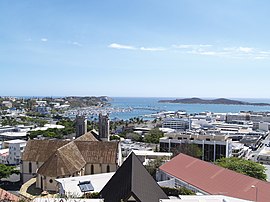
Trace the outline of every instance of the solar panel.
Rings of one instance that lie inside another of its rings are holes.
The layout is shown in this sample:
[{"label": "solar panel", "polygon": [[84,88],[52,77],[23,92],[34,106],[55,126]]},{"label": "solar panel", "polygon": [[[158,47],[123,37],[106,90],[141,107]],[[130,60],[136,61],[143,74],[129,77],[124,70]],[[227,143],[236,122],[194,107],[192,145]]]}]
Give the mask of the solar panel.
[{"label": "solar panel", "polygon": [[82,181],[84,182],[79,182],[79,184],[78,185],[81,191],[81,192],[85,192],[94,191],[94,188],[90,181]]}]

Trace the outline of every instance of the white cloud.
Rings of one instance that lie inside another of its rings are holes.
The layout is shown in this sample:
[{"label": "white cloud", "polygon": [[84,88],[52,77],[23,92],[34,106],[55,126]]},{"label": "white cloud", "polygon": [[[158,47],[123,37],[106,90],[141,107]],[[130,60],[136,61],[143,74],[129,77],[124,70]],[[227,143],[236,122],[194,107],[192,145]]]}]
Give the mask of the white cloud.
[{"label": "white cloud", "polygon": [[77,42],[72,42],[72,45],[83,47],[81,46],[83,45]]},{"label": "white cloud", "polygon": [[186,49],[194,49],[203,48],[212,47],[212,45],[206,44],[181,44],[179,45],[172,45],[173,48]]},{"label": "white cloud", "polygon": [[199,52],[199,54],[204,55],[209,55],[213,56],[217,55],[221,55],[221,52],[207,51],[201,51],[203,52]]},{"label": "white cloud", "polygon": [[41,38],[42,43],[43,42],[47,42],[49,40],[46,38]]},{"label": "white cloud", "polygon": [[160,47],[154,48],[140,47],[140,50],[145,51],[164,51],[167,49],[165,48]]},{"label": "white cloud", "polygon": [[238,49],[240,52],[249,53],[253,52],[254,49],[249,47],[239,47]]},{"label": "white cloud", "polygon": [[122,49],[135,50],[136,48],[132,46],[120,44],[114,43],[113,43],[108,46],[109,48]]},{"label": "white cloud", "polygon": [[191,54],[204,56],[215,57],[224,57],[229,58],[244,59],[248,58],[249,59],[270,59],[270,51],[268,50],[261,50],[256,48],[243,46],[235,46],[227,47],[215,45],[205,44],[185,44],[173,45],[166,47],[146,47],[144,46],[138,47],[130,45],[126,45],[115,43],[113,43],[108,46],[109,48],[122,49],[132,50],[143,51],[176,51],[180,54]]}]

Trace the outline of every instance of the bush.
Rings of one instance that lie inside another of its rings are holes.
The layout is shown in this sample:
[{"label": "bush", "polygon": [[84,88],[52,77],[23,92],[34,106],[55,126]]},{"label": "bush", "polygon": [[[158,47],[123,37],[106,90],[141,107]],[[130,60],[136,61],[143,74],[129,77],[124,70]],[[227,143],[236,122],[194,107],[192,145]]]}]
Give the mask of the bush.
[{"label": "bush", "polygon": [[167,196],[172,196],[187,195],[194,195],[196,194],[192,191],[184,187],[175,188],[165,187],[161,187],[163,191],[164,191]]},{"label": "bush", "polygon": [[120,137],[117,135],[111,135],[110,138],[110,140],[120,140]]},{"label": "bush", "polygon": [[99,192],[94,192],[90,193],[85,193],[82,198],[90,199],[99,198],[99,194],[100,196]]},{"label": "bush", "polygon": [[153,128],[155,129],[150,130],[148,134],[145,135],[144,140],[145,142],[150,143],[158,144],[159,143],[159,139],[163,137],[164,135],[164,133],[157,128]]}]

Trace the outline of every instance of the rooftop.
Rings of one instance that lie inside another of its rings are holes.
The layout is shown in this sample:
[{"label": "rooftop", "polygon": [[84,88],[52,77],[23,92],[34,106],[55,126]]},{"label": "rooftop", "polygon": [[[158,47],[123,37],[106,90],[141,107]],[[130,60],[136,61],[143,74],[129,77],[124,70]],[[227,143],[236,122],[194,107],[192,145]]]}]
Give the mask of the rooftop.
[{"label": "rooftop", "polygon": [[55,180],[61,184],[67,196],[76,196],[81,197],[83,194],[78,186],[79,182],[88,181],[90,181],[94,188],[94,191],[92,192],[100,192],[106,184],[111,178],[114,174],[114,172],[109,172],[111,173],[106,173],[90,175],[74,177],[66,178],[60,178]]},{"label": "rooftop", "polygon": [[183,154],[180,154],[174,158],[170,161],[162,165],[159,169],[164,172],[168,174],[201,190],[212,195],[221,193],[227,196],[249,200],[255,200],[256,190],[251,186],[255,186],[258,191],[258,202],[269,202],[270,200],[269,189],[270,191],[270,183],[235,172],[218,166],[211,163],[200,160]]},{"label": "rooftop", "polygon": [[10,143],[8,144],[16,143],[14,144],[19,143],[27,143],[27,141],[18,139],[14,139],[16,140],[10,140],[4,142],[6,143]]}]

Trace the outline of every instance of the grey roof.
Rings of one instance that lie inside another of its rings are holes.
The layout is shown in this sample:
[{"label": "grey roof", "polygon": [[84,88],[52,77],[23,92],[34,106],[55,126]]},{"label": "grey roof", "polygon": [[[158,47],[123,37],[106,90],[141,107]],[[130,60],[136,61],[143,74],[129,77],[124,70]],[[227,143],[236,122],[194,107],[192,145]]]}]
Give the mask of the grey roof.
[{"label": "grey roof", "polygon": [[139,202],[157,202],[161,199],[168,199],[167,195],[163,191],[152,177],[147,171],[133,152],[129,156],[101,191],[101,196],[105,202],[120,202],[122,198],[125,202],[131,196]]},{"label": "grey roof", "polygon": [[75,173],[80,171],[84,167],[86,163],[81,154],[79,150],[74,142],[71,142],[67,144],[58,149],[54,154],[50,156],[48,160],[38,169],[37,173],[38,173],[45,176],[55,177],[72,175]]},{"label": "grey roof", "polygon": [[30,161],[39,162],[43,163],[39,169],[38,169],[37,173],[45,176],[56,177],[67,176],[72,175],[77,172],[84,168],[86,164],[117,164],[118,153],[119,149],[119,142],[102,142],[97,140],[94,136],[95,131],[91,132],[85,134],[73,141],[53,140],[29,140],[26,146],[22,156],[22,161]]},{"label": "grey roof", "polygon": [[97,164],[115,164],[117,163],[117,159],[118,147],[119,142],[110,142],[90,141],[74,141],[86,163]]},{"label": "grey roof", "polygon": [[98,141],[98,139],[96,137],[96,131],[94,130],[92,130],[79,137],[74,140],[75,141]]},{"label": "grey roof", "polygon": [[59,140],[29,140],[22,155],[22,160],[25,161],[44,162],[61,147],[69,143],[71,141]]}]

